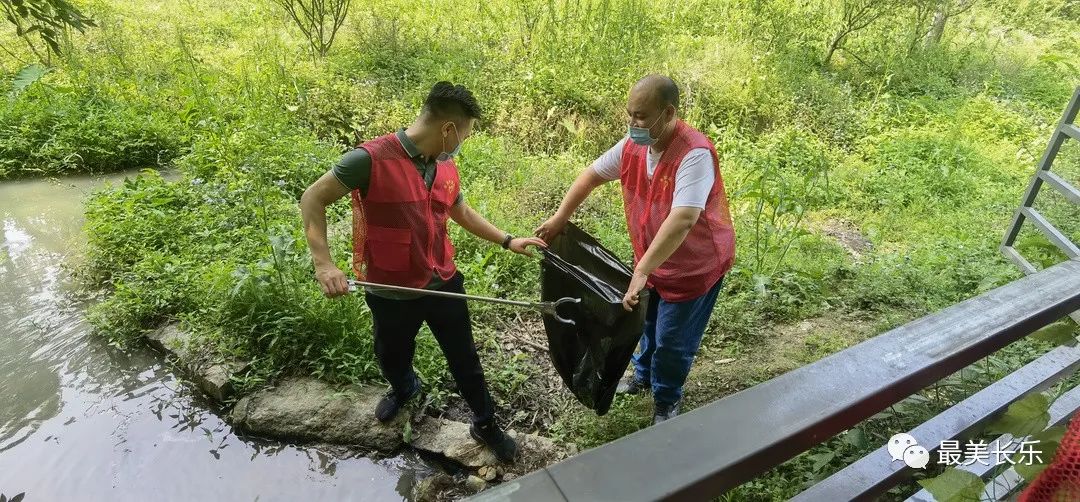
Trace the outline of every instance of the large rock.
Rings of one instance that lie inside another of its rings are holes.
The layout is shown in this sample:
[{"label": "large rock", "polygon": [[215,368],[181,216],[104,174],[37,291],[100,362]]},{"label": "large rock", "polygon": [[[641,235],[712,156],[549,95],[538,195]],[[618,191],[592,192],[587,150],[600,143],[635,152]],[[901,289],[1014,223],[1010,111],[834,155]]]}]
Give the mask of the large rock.
[{"label": "large rock", "polygon": [[413,487],[412,492],[412,499],[416,502],[435,502],[445,498],[444,494],[458,487],[458,483],[452,476],[438,471],[437,473],[416,483]]},{"label": "large rock", "polygon": [[375,407],[384,390],[374,387],[351,386],[340,390],[314,378],[291,378],[280,382],[277,386],[259,391],[239,400],[230,415],[233,424],[241,430],[268,437],[353,445],[384,451],[393,451],[403,444],[402,433],[405,424],[410,419],[408,410],[403,410],[396,419],[387,424],[379,423],[374,416]]},{"label": "large rock", "polygon": [[166,353],[171,354],[182,360],[189,358],[188,344],[190,338],[190,334],[181,330],[177,324],[169,324],[150,332],[146,335],[147,341],[150,345],[156,349]]},{"label": "large rock", "polygon": [[[460,422],[424,416],[419,425],[414,428],[412,446],[418,449],[442,455],[467,467],[475,469],[486,466],[494,466],[499,464],[493,453],[470,436],[469,425]],[[567,452],[553,443],[550,439],[514,431],[507,431],[518,442],[519,456],[515,463],[506,467],[509,472],[528,472],[555,462],[567,456]]]},{"label": "large rock", "polygon": [[247,370],[248,364],[237,362],[226,362],[207,366],[190,368],[193,374],[193,379],[202,391],[207,395],[218,402],[224,402],[234,394],[231,376]]},{"label": "large rock", "polygon": [[478,492],[486,488],[487,484],[485,480],[480,478],[476,476],[471,475],[467,477],[465,483],[465,487],[471,492]]},{"label": "large rock", "polygon": [[199,354],[192,345],[190,333],[183,331],[175,324],[170,324],[152,331],[146,335],[147,342],[153,347],[175,358],[181,368],[185,370],[203,393],[220,403],[233,396],[232,376],[247,371],[248,364],[239,361],[207,362],[206,354]]}]

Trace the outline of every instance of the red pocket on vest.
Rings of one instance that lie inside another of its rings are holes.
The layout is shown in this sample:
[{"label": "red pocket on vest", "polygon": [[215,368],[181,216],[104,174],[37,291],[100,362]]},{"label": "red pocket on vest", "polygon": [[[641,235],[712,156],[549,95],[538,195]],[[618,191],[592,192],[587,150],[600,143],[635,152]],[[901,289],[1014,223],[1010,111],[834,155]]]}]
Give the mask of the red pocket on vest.
[{"label": "red pocket on vest", "polygon": [[410,266],[412,234],[411,229],[404,229],[375,226],[369,224],[367,228],[367,238],[371,259],[369,266],[389,271],[401,272],[409,270]]}]

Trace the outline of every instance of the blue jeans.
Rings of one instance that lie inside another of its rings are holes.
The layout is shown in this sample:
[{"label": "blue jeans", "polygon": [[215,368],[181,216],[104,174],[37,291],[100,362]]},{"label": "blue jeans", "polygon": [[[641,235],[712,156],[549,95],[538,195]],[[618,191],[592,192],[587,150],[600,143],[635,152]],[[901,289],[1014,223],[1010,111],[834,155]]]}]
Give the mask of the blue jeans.
[{"label": "blue jeans", "polygon": [[638,354],[634,354],[635,377],[638,381],[651,383],[654,401],[658,405],[672,405],[682,400],[682,389],[699,346],[723,281],[722,277],[707,293],[695,299],[675,303],[663,301],[655,290],[650,290],[650,299]]}]

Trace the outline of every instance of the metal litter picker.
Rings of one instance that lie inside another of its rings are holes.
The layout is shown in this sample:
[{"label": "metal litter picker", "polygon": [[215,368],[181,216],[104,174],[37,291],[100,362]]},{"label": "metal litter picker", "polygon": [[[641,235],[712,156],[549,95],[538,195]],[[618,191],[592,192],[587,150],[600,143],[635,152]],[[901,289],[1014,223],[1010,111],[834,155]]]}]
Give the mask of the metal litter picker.
[{"label": "metal litter picker", "polygon": [[518,301],[441,291],[389,285],[353,280],[348,280],[349,292],[356,292],[360,286],[364,286],[389,290],[407,292],[432,296],[437,296],[502,304],[534,309],[563,323],[574,325],[574,321],[560,316],[557,310],[562,305],[571,303],[576,304],[581,302],[580,298],[564,297],[554,301],[546,302],[536,302]]}]

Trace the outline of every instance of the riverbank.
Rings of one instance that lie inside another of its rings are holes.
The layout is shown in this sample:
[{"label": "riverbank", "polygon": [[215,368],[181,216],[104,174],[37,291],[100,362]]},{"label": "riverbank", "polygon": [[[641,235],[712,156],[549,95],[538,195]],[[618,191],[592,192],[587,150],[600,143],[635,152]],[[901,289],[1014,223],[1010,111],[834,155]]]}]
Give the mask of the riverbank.
[{"label": "riverbank", "polygon": [[175,325],[168,325],[147,333],[146,342],[169,358],[207,398],[211,399],[232,426],[248,434],[285,441],[305,443],[340,444],[379,456],[400,454],[404,450],[417,453],[443,468],[440,473],[412,487],[411,496],[416,500],[441,500],[482,490],[492,483],[506,481],[559,461],[577,450],[573,445],[559,446],[547,438],[508,430],[519,444],[519,458],[512,464],[501,464],[492,453],[469,436],[467,422],[445,418],[445,410],[428,409],[426,403],[406,409],[393,421],[383,424],[374,419],[374,409],[386,390],[381,386],[364,385],[334,386],[312,377],[289,377],[247,395],[236,395],[232,381],[243,377],[248,367],[240,361],[228,361],[208,364],[204,353],[192,342],[193,337]]}]

